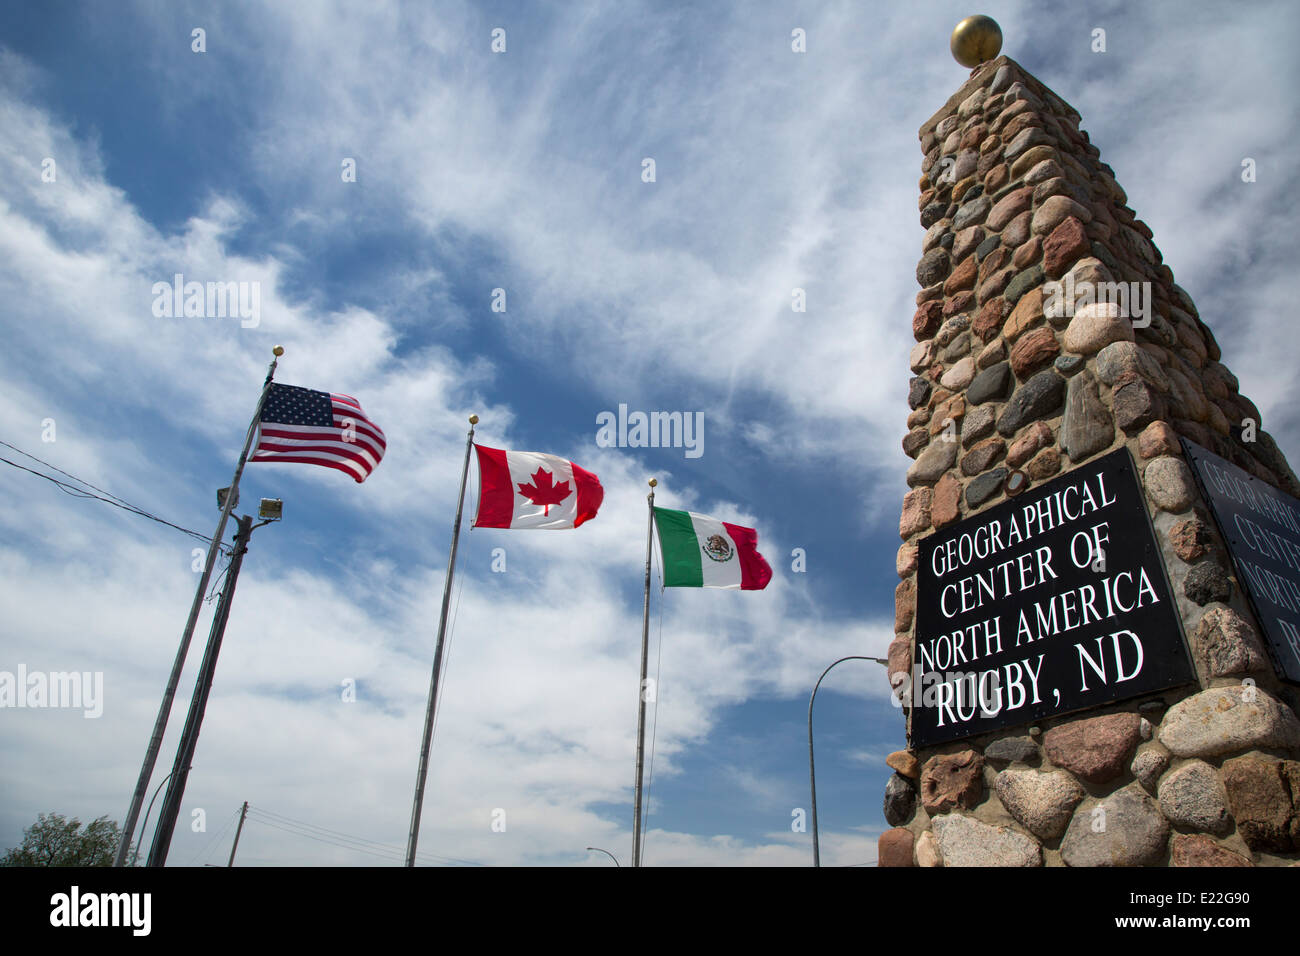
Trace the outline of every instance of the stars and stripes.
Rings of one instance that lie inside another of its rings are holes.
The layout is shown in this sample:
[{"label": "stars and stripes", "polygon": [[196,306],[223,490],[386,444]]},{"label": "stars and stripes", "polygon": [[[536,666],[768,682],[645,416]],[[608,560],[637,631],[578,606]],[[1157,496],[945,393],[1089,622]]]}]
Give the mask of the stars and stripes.
[{"label": "stars and stripes", "polygon": [[377,467],[387,447],[383,431],[366,417],[356,399],[350,396],[273,383],[261,413],[256,446],[250,461],[289,462],[314,464],[337,469],[348,474],[359,484]]}]

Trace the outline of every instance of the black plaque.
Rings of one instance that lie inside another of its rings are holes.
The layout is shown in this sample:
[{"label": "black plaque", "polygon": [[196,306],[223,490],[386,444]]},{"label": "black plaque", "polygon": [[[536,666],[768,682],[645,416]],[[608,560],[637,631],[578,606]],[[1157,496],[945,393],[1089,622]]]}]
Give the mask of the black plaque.
[{"label": "black plaque", "polygon": [[1184,438],[1182,444],[1193,473],[1232,556],[1239,581],[1264,632],[1276,672],[1281,679],[1300,684],[1300,502],[1221,457]]},{"label": "black plaque", "polygon": [[1194,681],[1194,671],[1130,453],[1124,447],[920,541],[913,669],[907,689],[912,707],[911,740],[919,748],[1148,694]]}]

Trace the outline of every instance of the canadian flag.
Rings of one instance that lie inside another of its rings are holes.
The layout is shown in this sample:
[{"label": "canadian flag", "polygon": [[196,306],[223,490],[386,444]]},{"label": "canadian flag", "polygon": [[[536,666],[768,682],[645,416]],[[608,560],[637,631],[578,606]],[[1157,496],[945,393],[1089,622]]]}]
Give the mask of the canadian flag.
[{"label": "canadian flag", "polygon": [[567,460],[543,453],[510,451],[485,447],[475,443],[480,477],[480,496],[474,527],[499,528],[561,529],[574,528],[595,517],[603,498],[603,489],[596,475]]}]

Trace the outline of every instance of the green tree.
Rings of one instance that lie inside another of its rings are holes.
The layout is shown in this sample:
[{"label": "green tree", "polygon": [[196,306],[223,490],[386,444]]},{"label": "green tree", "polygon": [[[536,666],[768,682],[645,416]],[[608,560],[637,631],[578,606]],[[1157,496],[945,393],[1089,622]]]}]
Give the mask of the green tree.
[{"label": "green tree", "polygon": [[37,822],[24,830],[22,845],[9,849],[0,860],[0,866],[33,867],[37,866],[82,867],[111,866],[121,837],[121,828],[105,815],[83,826],[77,818],[69,820],[60,814],[38,814]]}]

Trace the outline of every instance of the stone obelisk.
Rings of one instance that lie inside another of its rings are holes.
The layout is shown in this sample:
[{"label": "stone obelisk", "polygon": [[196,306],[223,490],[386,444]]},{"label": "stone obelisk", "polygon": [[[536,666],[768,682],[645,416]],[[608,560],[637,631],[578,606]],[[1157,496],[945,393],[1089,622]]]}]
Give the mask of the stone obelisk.
[{"label": "stone obelisk", "polygon": [[[917,585],[922,540],[1106,455],[1127,447],[1182,635],[1172,635],[1195,669],[1190,682],[1170,690],[892,754],[880,866],[1043,865],[1236,866],[1289,864],[1300,858],[1300,726],[1296,686],[1284,678],[1190,460],[1186,438],[1285,495],[1300,496],[1300,483],[1222,358],[1214,336],[1181,286],[1069,105],[1000,50],[1001,34],[988,18],[970,18],[954,33],[954,55],[973,69],[967,82],[920,128],[922,241],[904,452],[911,458],[900,524],[895,630],[888,670],[912,734],[922,702],[909,685],[917,667],[917,603],[939,600]],[[1062,293],[1111,289],[1109,300],[1063,303]],[[1132,298],[1116,302],[1121,283]]]}]

